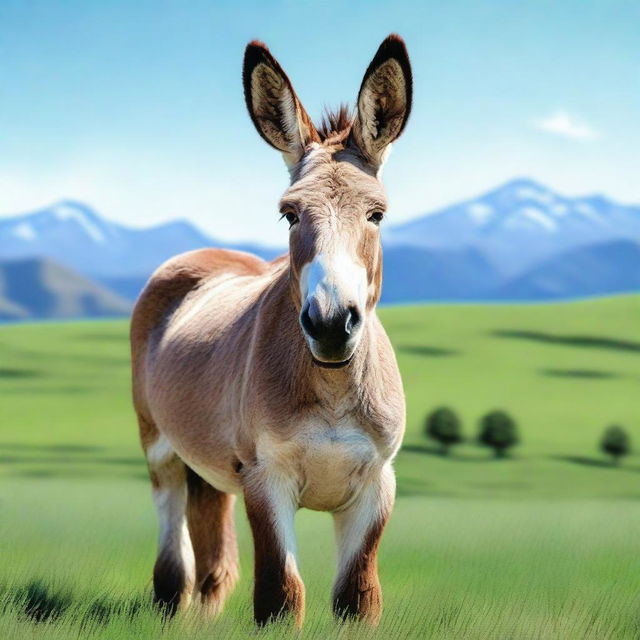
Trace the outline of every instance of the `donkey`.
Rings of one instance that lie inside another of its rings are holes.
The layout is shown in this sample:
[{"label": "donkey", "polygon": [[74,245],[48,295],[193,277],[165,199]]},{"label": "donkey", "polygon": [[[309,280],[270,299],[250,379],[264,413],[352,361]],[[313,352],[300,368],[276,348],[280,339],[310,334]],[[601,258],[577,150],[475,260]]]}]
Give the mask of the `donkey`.
[{"label": "donkey", "polygon": [[136,304],[131,323],[133,398],[160,526],[159,549],[153,573],[154,600],[167,615],[186,607],[194,597],[209,614],[219,614],[238,577],[238,557],[234,526],[234,495],[242,494],[255,543],[254,617],[259,626],[288,615],[301,627],[304,615],[304,587],[297,568],[294,517],[300,507],[333,513],[338,547],[338,570],[333,592],[333,609],[338,619],[357,618],[378,623],[382,601],[377,569],[377,547],[394,502],[395,482],[392,463],[404,433],[405,405],[401,379],[392,347],[374,310],[381,293],[382,257],[379,229],[386,207],[380,172],[391,145],[404,129],[410,110],[413,78],[405,45],[398,35],[384,39],[363,78],[353,117],[343,107],[315,127],[284,72],[265,45],[254,40],[246,48],[243,72],[244,92],[249,113],[258,133],[284,156],[292,180],[280,203],[280,214],[289,224],[289,254],[268,263],[243,252],[204,248],[171,258],[153,274]]}]

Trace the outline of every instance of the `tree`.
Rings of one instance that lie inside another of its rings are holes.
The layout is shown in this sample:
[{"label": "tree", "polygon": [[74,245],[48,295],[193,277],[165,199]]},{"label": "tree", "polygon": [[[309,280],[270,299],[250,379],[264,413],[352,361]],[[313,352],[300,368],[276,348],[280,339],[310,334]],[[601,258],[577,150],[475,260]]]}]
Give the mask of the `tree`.
[{"label": "tree", "polygon": [[604,432],[600,445],[603,452],[611,456],[613,464],[619,464],[620,458],[630,452],[630,439],[628,434],[623,427],[616,425],[611,425]]},{"label": "tree", "polygon": [[507,450],[519,443],[519,436],[517,426],[513,418],[506,412],[499,410],[494,410],[482,417],[480,423],[480,429],[478,439],[480,443],[492,448],[497,458],[505,457]]},{"label": "tree", "polygon": [[425,428],[426,435],[440,443],[442,448],[442,455],[448,455],[450,446],[463,440],[461,422],[456,413],[451,409],[447,407],[440,407],[427,416]]}]

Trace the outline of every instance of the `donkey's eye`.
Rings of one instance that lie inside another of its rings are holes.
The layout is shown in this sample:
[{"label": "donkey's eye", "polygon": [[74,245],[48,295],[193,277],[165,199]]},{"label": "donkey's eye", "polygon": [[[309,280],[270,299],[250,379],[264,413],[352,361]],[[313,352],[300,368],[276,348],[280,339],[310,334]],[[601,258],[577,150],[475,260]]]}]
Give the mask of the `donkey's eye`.
[{"label": "donkey's eye", "polygon": [[282,213],[282,217],[286,218],[286,219],[289,224],[289,228],[293,227],[295,224],[299,222],[299,218],[298,215],[291,211],[287,211]]},{"label": "donkey's eye", "polygon": [[375,211],[369,215],[368,220],[369,221],[377,225],[379,225],[382,220],[383,220],[384,214],[382,211]]}]

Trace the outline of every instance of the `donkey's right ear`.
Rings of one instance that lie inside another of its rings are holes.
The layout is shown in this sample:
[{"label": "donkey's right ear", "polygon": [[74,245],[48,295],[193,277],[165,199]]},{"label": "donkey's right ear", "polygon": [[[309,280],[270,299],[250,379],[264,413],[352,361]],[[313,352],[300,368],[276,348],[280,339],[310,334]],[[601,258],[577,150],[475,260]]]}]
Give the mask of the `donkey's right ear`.
[{"label": "donkey's right ear", "polygon": [[319,135],[295,93],[288,77],[265,45],[258,41],[251,41],[245,51],[243,70],[243,80],[245,100],[251,118],[258,132],[265,141],[283,153],[287,165],[291,168],[301,159],[308,144],[320,141]]}]

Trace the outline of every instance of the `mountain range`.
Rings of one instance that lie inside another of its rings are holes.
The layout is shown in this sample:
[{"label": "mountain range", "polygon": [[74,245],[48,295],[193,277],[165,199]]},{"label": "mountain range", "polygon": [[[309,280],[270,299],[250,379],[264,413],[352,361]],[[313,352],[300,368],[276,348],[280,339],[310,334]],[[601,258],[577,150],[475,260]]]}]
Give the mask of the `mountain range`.
[{"label": "mountain range", "polygon": [[[384,261],[383,303],[430,301],[526,301],[560,299],[640,290],[640,206],[624,206],[600,195],[571,198],[561,195],[531,179],[515,179],[479,197],[415,218],[405,223],[383,227]],[[134,228],[105,219],[84,203],[67,200],[33,212],[0,219],[0,319],[115,315],[127,313],[150,273],[167,258],[187,250],[210,246],[242,249],[270,260],[286,250],[251,244],[229,244],[210,237],[187,220],[178,220],[147,228]]]},{"label": "mountain range", "polygon": [[627,206],[618,204],[600,195],[572,198],[560,195],[532,180],[520,178],[507,183],[481,196],[414,219],[389,229],[385,241],[393,245],[404,244],[431,249],[449,249],[472,248],[479,250],[503,277],[512,277],[524,273],[546,259],[577,248],[622,239],[636,241],[640,240],[640,206]]}]

